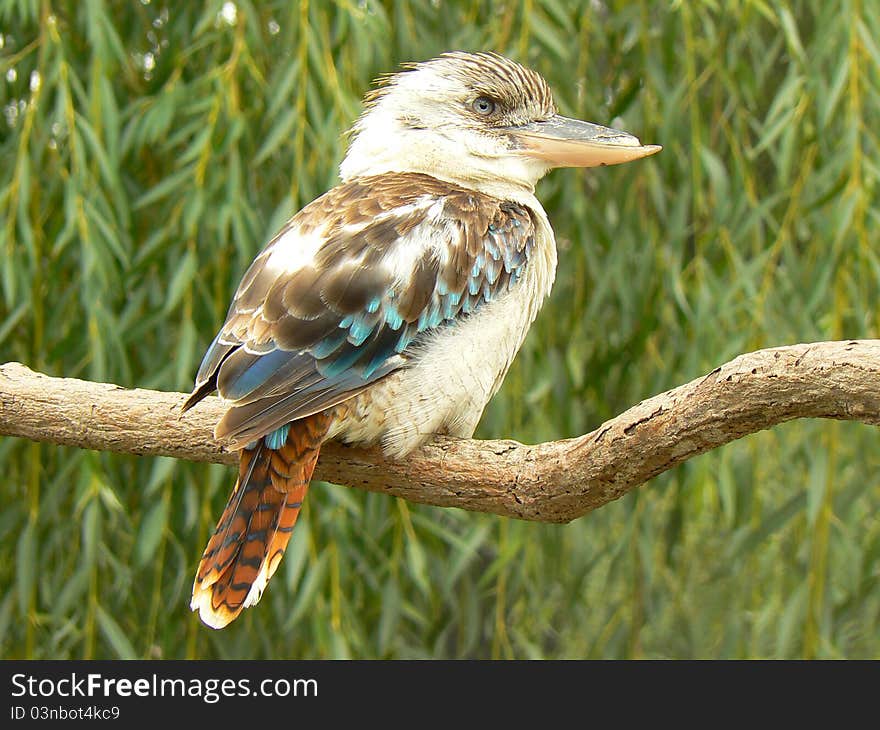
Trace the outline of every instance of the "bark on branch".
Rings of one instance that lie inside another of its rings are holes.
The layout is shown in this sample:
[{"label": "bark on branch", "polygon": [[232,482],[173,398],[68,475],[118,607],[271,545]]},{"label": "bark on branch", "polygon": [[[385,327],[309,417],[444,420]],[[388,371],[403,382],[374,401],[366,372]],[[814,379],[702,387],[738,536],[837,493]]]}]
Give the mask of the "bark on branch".
[{"label": "bark on branch", "polygon": [[[470,440],[438,439],[404,461],[387,460],[378,449],[358,449],[330,443],[322,451],[315,478],[434,505],[450,506],[545,522],[568,522],[618,497],[687,459],[751,433],[797,418],[820,417],[880,424],[880,339],[804,344],[762,350],[740,356],[700,378],[642,402],[583,436],[530,446],[509,440]],[[50,377],[33,371],[15,362],[0,366],[0,434],[84,448],[233,464],[238,458],[213,440],[212,429],[224,409],[220,400],[211,396],[181,418],[183,394],[124,388],[116,385]]]}]

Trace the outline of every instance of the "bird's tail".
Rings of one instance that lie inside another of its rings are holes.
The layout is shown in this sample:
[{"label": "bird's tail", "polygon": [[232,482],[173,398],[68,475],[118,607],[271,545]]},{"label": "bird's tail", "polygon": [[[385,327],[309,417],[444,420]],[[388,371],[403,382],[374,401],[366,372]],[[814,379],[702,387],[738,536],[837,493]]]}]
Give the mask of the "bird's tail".
[{"label": "bird's tail", "polygon": [[202,621],[213,628],[223,628],[238,616],[243,608],[255,605],[280,562],[298,516],[316,464],[321,445],[329,429],[330,418],[322,412],[290,424],[287,433],[282,430],[262,438],[251,448],[241,449],[239,476],[232,494],[201,559],[193,586],[191,609],[198,612]]}]

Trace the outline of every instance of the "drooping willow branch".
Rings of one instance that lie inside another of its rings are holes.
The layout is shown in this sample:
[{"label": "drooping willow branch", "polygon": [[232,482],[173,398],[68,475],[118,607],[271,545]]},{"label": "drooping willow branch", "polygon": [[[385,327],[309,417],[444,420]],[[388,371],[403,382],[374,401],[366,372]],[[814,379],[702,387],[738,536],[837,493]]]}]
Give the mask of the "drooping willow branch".
[{"label": "drooping willow branch", "polygon": [[[683,461],[741,437],[792,419],[820,417],[880,424],[880,339],[793,345],[744,354],[700,378],[642,402],[583,436],[531,446],[508,440],[460,440],[440,438],[403,461],[386,460],[378,449],[359,449],[331,443],[323,447],[315,478],[434,505],[450,506],[545,522],[567,522],[615,499]],[[181,417],[183,394],[124,388],[119,386],[45,376],[15,362],[0,366],[0,434],[84,448],[145,455],[162,455],[198,461],[235,463],[238,457],[213,440],[212,429],[224,409],[221,400],[211,397]]]}]

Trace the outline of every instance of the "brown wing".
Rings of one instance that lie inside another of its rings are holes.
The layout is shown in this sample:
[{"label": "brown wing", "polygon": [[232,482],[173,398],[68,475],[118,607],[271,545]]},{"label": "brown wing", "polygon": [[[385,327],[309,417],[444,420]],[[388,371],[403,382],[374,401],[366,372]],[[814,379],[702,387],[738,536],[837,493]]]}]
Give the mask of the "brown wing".
[{"label": "brown wing", "polygon": [[188,407],[215,388],[233,405],[218,425],[216,435],[238,444],[247,443],[295,419],[314,414],[355,395],[374,381],[405,364],[410,344],[423,333],[467,315],[513,287],[526,264],[534,241],[534,222],[528,209],[418,174],[389,174],[342,184],[300,211],[257,257],[242,279],[224,325],[204,357]]}]

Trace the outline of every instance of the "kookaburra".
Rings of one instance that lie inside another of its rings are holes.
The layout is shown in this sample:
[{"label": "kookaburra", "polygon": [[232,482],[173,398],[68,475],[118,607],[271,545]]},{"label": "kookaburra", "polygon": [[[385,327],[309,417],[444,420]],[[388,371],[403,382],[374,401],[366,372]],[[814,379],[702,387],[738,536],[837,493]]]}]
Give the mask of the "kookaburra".
[{"label": "kookaburra", "polygon": [[554,234],[533,188],[551,168],[609,165],[639,159],[661,150],[627,133],[558,115],[548,84],[539,74],[497,54],[453,52],[409,67],[390,78],[369,97],[340,168],[341,183],[299,211],[261,251],[242,278],[223,325],[205,355],[186,409],[216,389],[229,407],[215,429],[216,438],[241,451],[238,481],[198,567],[190,605],[210,627],[221,628],[258,600],[280,562],[299,513],[323,442],[331,438],[362,445],[379,444],[389,456],[401,458],[437,434],[470,438],[490,397],[497,391],[554,281],[557,259]]}]

